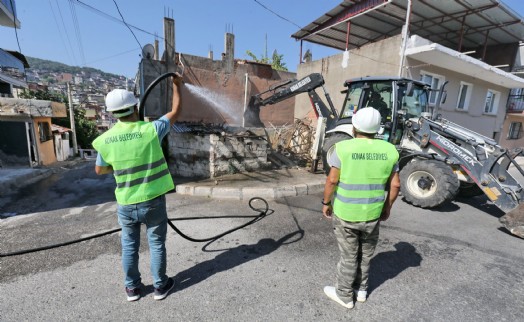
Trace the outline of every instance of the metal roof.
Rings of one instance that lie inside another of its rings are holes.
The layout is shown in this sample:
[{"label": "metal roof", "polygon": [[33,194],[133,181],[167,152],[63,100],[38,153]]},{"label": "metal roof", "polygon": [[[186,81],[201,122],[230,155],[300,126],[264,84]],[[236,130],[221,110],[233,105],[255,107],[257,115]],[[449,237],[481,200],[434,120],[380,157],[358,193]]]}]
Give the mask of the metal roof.
[{"label": "metal roof", "polygon": [[52,133],[53,132],[55,132],[64,133],[72,131],[71,129],[54,124],[51,124]]},{"label": "metal roof", "polygon": [[[524,40],[524,25],[523,18],[500,0],[412,0],[412,12],[410,22],[410,33],[417,35],[458,51],[484,46],[514,43]],[[315,43],[342,50],[346,50],[346,40],[348,40],[348,49],[358,48],[369,43],[400,34],[405,23],[408,4],[408,0],[346,0],[291,36],[296,39]],[[347,39],[348,23],[350,20],[350,35]]]}]

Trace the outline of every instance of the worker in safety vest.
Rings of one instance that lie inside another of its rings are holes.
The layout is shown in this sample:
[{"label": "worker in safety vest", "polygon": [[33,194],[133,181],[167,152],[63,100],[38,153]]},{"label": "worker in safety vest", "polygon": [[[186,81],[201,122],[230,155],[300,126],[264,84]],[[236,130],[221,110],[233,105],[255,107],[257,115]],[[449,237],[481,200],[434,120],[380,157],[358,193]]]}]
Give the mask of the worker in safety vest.
[{"label": "worker in safety vest", "polygon": [[153,282],[155,300],[163,300],[175,285],[174,280],[166,275],[166,251],[165,244],[167,229],[167,218],[165,194],[175,187],[162,151],[160,143],[169,131],[179,113],[181,77],[173,77],[172,110],[154,122],[139,121],[138,102],[133,93],[123,89],[115,89],[108,93],[105,100],[107,111],[111,113],[119,120],[114,126],[93,141],[93,146],[98,152],[95,168],[97,175],[113,173],[116,182],[115,197],[116,195],[118,221],[122,229],[121,237],[122,249],[122,264],[125,277],[124,282],[128,301],[135,301],[140,298],[141,276],[139,269],[140,225],[145,223],[150,253],[150,266]]},{"label": "worker in safety vest", "polygon": [[379,222],[388,219],[392,206],[398,195],[400,187],[398,163],[399,155],[394,145],[382,140],[373,138],[380,129],[381,119],[380,112],[371,107],[359,109],[352,118],[353,130],[353,139],[342,141],[336,144],[334,153],[330,156],[329,161],[331,168],[325,184],[323,204],[323,216],[332,220],[335,234],[340,252],[340,258],[337,268],[337,279],[336,286],[325,286],[324,291],[327,296],[336,302],[347,308],[354,308],[354,291],[358,302],[366,302],[367,294],[369,265],[378,241],[379,231]]}]

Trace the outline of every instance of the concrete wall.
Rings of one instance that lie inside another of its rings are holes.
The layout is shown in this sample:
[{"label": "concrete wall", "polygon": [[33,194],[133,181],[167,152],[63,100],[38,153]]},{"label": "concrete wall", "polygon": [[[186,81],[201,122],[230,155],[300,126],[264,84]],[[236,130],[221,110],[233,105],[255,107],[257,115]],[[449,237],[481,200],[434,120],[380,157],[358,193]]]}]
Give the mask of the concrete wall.
[{"label": "concrete wall", "polygon": [[524,127],[521,128],[521,131],[518,139],[508,139],[510,124],[513,122],[521,122],[523,126],[524,126],[524,114],[517,114],[507,113],[503,126],[502,133],[499,144],[508,149],[519,148],[524,148]]},{"label": "concrete wall", "polygon": [[[445,89],[447,93],[447,98],[445,103],[441,105],[440,113],[443,117],[488,137],[498,139],[500,134],[494,136],[494,132],[501,133],[506,111],[506,104],[509,93],[509,89],[489,83],[483,80],[426,64],[416,60],[408,58],[407,65],[411,66],[408,70],[407,76],[419,80],[421,71],[444,76],[446,81],[449,81]],[[467,111],[457,109],[457,104],[461,82],[473,84],[473,88],[469,105]],[[500,93],[496,114],[488,114],[484,113],[486,95],[488,89],[494,90]]]},{"label": "concrete wall", "polygon": [[[495,139],[508,134],[502,134],[505,112],[505,106],[509,93],[508,89],[491,84],[485,81],[460,74],[450,70],[440,68],[412,59],[406,58],[407,76],[419,80],[421,71],[442,75],[449,82],[446,87],[447,93],[447,100],[441,107],[441,113],[443,117],[473,130],[488,137],[493,138],[496,132]],[[350,51],[349,66],[344,69],[342,63],[343,53],[299,65],[297,72],[297,78],[301,78],[313,72],[318,72],[322,74],[326,81],[325,87],[329,93],[336,108],[340,111],[345,96],[339,92],[344,89],[343,82],[351,78],[366,76],[398,76],[400,59],[401,35],[397,35]],[[295,118],[302,118],[306,116],[315,119],[308,95],[300,95],[296,97],[295,108]],[[468,110],[462,111],[456,109],[461,81],[474,85]],[[496,115],[484,114],[484,106],[488,88],[500,92],[499,102]],[[511,52],[507,55],[513,55],[515,49],[511,46]],[[316,89],[322,98],[321,89]],[[498,46],[496,50],[502,50]]]},{"label": "concrete wall", "polygon": [[53,136],[51,135],[50,139],[44,142],[40,142],[38,123],[40,122],[44,123],[48,123],[50,130],[51,128],[51,118],[42,117],[40,118],[34,118],[33,121],[34,132],[36,137],[35,138],[36,143],[38,151],[38,155],[39,159],[38,161],[39,165],[48,165],[57,162],[56,154],[55,153]]},{"label": "concrete wall", "polygon": [[[312,73],[321,73],[325,79],[326,83],[325,87],[330,95],[336,109],[340,111],[345,96],[339,92],[345,89],[343,85],[346,79],[366,76],[397,75],[399,67],[400,59],[399,55],[401,42],[401,34],[381,41],[369,44],[358,49],[351,50],[349,54],[349,63],[347,68],[342,68],[342,63],[343,53],[342,53],[307,63],[299,64],[297,71],[297,78],[300,79]],[[300,119],[307,116],[312,119],[315,118],[313,108],[310,103],[308,95],[305,94],[296,96],[295,105],[295,117]],[[318,88],[317,92],[327,105],[327,101],[323,97],[322,89]]]},{"label": "concrete wall", "polygon": [[171,174],[176,176],[198,178],[211,178],[229,174],[267,169],[271,168],[271,163],[267,161],[268,146],[267,141],[255,136],[238,136],[211,134],[201,135],[197,135],[190,133],[181,133],[171,132],[169,135],[169,156],[168,163]]}]

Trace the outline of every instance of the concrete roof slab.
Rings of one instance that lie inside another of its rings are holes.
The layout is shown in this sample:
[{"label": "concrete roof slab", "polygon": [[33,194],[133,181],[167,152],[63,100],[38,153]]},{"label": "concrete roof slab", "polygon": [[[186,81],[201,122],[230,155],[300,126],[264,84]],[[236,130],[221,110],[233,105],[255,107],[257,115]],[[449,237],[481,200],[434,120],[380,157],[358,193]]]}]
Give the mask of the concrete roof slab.
[{"label": "concrete roof slab", "polygon": [[524,88],[524,79],[483,62],[479,60],[441,45],[427,41],[414,40],[418,36],[413,36],[406,50],[406,56],[417,60],[426,63],[456,72],[483,80],[487,82],[507,88]]}]

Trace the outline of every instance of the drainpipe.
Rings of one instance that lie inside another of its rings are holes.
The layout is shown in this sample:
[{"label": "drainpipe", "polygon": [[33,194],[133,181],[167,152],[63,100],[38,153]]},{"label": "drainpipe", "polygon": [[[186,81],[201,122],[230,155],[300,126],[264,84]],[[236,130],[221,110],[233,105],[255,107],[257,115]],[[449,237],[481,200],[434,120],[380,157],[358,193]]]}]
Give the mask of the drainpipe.
[{"label": "drainpipe", "polygon": [[245,127],[245,116],[244,116],[247,109],[247,98],[248,82],[248,78],[249,74],[247,73],[245,73],[245,87],[244,104],[244,111],[242,121],[242,127]]},{"label": "drainpipe", "polygon": [[399,69],[398,76],[402,77],[403,73],[405,58],[405,52],[406,50],[409,33],[409,29],[410,19],[412,7],[412,0],[408,0],[408,4],[406,14],[406,19],[402,34],[403,41],[401,50],[400,59]]}]

